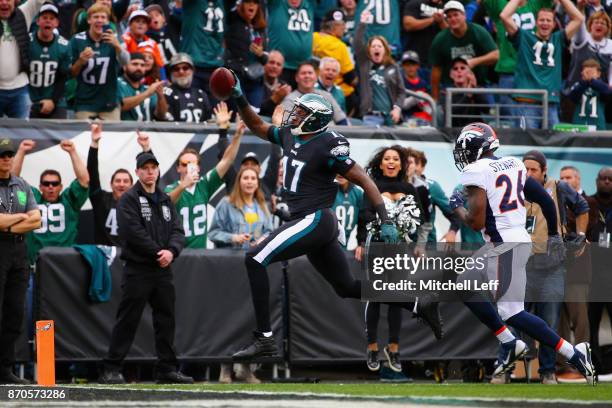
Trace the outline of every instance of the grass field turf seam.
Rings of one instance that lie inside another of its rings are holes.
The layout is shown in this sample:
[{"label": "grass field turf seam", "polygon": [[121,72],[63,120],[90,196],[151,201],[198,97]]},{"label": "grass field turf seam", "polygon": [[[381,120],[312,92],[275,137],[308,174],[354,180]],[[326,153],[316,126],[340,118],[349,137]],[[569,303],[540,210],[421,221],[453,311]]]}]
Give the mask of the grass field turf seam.
[{"label": "grass field turf seam", "polygon": [[555,385],[529,384],[509,384],[501,385],[479,384],[465,384],[461,383],[453,384],[387,384],[369,383],[331,383],[309,384],[261,384],[257,385],[241,384],[224,385],[220,384],[206,384],[182,385],[130,384],[110,387],[137,389],[175,390],[212,392],[242,392],[255,394],[296,395],[312,396],[381,398],[396,397],[441,398],[439,399],[453,398],[477,400],[504,400],[513,401],[536,400],[551,403],[555,401],[560,401],[578,403],[612,403],[612,384],[603,384],[593,387],[582,384],[563,384]]}]

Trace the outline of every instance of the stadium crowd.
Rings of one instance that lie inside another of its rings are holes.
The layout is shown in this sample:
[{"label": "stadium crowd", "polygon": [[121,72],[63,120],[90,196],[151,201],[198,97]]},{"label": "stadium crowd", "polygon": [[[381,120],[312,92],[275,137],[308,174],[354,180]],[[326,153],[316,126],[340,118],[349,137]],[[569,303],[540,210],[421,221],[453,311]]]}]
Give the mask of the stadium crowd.
[{"label": "stadium crowd", "polygon": [[[432,99],[442,113],[447,87],[544,90],[547,95],[549,126],[562,122],[603,130],[612,123],[611,94],[612,77],[611,2],[599,0],[530,0],[451,0],[220,0],[150,1],[107,0],[45,3],[41,0],[3,0],[0,51],[0,115],[21,118],[98,118],[115,120],[204,122],[211,118],[214,101],[207,82],[214,68],[225,66],[232,69],[240,80],[250,105],[269,117],[276,105],[287,106],[300,95],[314,90],[333,103],[335,124],[398,125],[416,126],[432,124]],[[466,92],[452,94],[456,127],[480,116],[492,118],[491,105],[497,102],[506,125],[541,128],[543,93],[506,93],[496,96]]]},{"label": "stadium crowd", "polygon": [[[280,0],[209,1],[197,0],[136,4],[125,1],[100,0],[92,5],[65,3],[57,4],[28,0],[19,6],[10,0],[0,0],[0,113],[13,117],[32,118],[202,122],[213,119],[219,129],[219,162],[204,173],[198,150],[186,149],[179,154],[175,168],[178,179],[164,188],[175,207],[189,248],[226,247],[249,248],[286,219],[280,152],[274,147],[264,173],[259,156],[248,152],[233,169],[244,128],[239,118],[231,142],[227,135],[233,115],[232,106],[217,102],[207,89],[210,76],[218,66],[231,67],[239,78],[248,102],[279,126],[284,111],[305,93],[318,93],[334,106],[333,121],[341,125],[397,125],[402,123],[431,124],[433,110],[421,92],[442,104],[445,86],[543,89],[548,92],[550,124],[569,117],[568,122],[605,128],[605,98],[611,93],[612,75],[611,5],[592,1],[553,1],[487,0],[466,3],[414,0],[342,1]],[[101,121],[91,127],[91,142],[86,164],[81,160],[72,141],[60,143],[71,162],[75,177],[65,188],[59,171],[45,170],[32,194],[41,214],[42,225],[26,235],[29,262],[34,265],[38,251],[45,246],[75,246],[81,208],[89,197],[93,207],[96,245],[120,245],[117,203],[135,183],[128,169],[116,169],[107,192],[100,183],[98,149],[105,141]],[[422,225],[414,239],[420,243],[444,241],[482,242],[482,236],[455,218],[441,185],[425,176],[427,158],[423,152],[395,145],[374,152],[367,169],[381,191],[393,200],[400,194],[414,194],[423,212]],[[590,197],[581,189],[579,168],[563,167],[559,182],[547,173],[546,156],[534,150],[522,157],[530,176],[554,193],[560,215],[558,227],[574,242],[610,243],[612,224],[612,169],[603,167],[596,178],[597,192]],[[560,301],[533,305],[533,310],[551,326],[573,332],[577,342],[591,339],[596,355],[599,321],[605,305]],[[337,197],[333,209],[347,239],[356,234],[355,258],[362,258],[366,223],[376,217],[360,189],[339,176]],[[372,305],[367,312],[367,364],[371,370],[385,369],[389,378],[402,381],[398,339],[402,310],[389,312],[390,339],[383,351],[389,364],[380,368],[376,330],[380,309]],[[535,286],[556,291],[574,276],[572,292],[585,292],[585,282],[580,281],[581,263],[545,267],[553,278]],[[537,129],[538,102],[531,93],[504,98],[508,115],[524,119],[525,126]],[[5,176],[9,159],[11,174],[20,175],[27,153],[36,146],[32,140],[23,140],[18,147],[1,140],[0,168]],[[542,382],[555,384],[557,375],[571,379],[583,378],[576,372],[559,372],[553,354],[543,348],[539,355]],[[155,162],[148,135],[139,132],[137,140],[144,153],[137,167]],[[217,205],[211,224],[207,226],[207,204],[224,183],[228,194]],[[12,355],[2,355],[0,381],[19,382],[10,369]],[[456,103],[481,105],[493,102],[489,95],[465,94]],[[434,230],[436,206],[452,225],[442,236]],[[542,234],[545,222],[534,208],[532,235]],[[247,364],[240,367],[240,376],[252,382],[258,381]],[[9,345],[16,335],[2,327],[0,343]],[[221,381],[231,382],[231,367],[223,366]],[[10,221],[0,225],[2,233],[11,234]],[[475,106],[464,111],[486,114],[486,109]],[[508,382],[506,374],[492,381]],[[0,189],[10,184],[0,177]],[[460,117],[454,126],[465,124]]]}]

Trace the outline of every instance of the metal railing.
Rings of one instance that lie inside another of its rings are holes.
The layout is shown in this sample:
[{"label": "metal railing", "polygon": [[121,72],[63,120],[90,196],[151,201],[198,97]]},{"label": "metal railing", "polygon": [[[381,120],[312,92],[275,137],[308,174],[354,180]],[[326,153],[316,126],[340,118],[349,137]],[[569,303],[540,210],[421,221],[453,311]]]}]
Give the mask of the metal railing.
[{"label": "metal railing", "polygon": [[429,94],[422,92],[417,92],[405,89],[406,96],[411,96],[424,101],[428,103],[432,110],[431,114],[432,118],[432,126],[436,127],[438,116],[437,118],[438,112],[438,107],[435,101]]},{"label": "metal railing", "polygon": [[[488,119],[495,120],[496,127],[500,127],[502,119],[519,119],[521,122],[521,127],[525,129],[524,119],[528,118],[533,119],[542,119],[541,129],[548,129],[548,91],[541,89],[518,89],[496,88],[446,88],[445,113],[445,127],[452,127],[453,118],[468,118],[478,120]],[[508,95],[517,94],[541,96],[540,103],[533,104],[523,103],[504,104],[500,103],[488,104],[458,104],[452,102],[453,96],[457,94],[473,94],[496,95]],[[542,116],[506,115],[501,115],[501,108],[508,108],[519,109],[524,107],[537,108],[542,108]],[[478,114],[453,114],[452,109],[459,107],[493,108],[494,112]]]}]

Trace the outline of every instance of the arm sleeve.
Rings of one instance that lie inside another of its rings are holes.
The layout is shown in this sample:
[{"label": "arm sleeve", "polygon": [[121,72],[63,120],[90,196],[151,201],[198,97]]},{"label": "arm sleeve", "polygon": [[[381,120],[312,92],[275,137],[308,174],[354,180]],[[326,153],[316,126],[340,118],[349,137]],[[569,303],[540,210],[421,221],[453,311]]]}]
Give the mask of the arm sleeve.
[{"label": "arm sleeve", "polygon": [[144,226],[139,210],[139,205],[136,197],[131,196],[126,193],[121,198],[117,207],[117,220],[119,228],[119,235],[122,241],[127,243],[142,255],[149,257],[152,259],[157,259],[157,254],[162,248],[154,241],[151,238]]},{"label": "arm sleeve", "polygon": [[220,177],[215,167],[206,174],[204,178],[206,182],[206,189],[209,197],[211,197],[224,183]]},{"label": "arm sleeve", "polygon": [[517,51],[518,51],[520,44],[520,40],[522,33],[522,29],[519,28],[515,34],[513,35],[506,34],[509,41]]},{"label": "arm sleeve", "polygon": [[70,185],[66,193],[68,197],[71,207],[76,211],[80,210],[88,198],[89,188],[83,187],[76,178]]},{"label": "arm sleeve", "polygon": [[558,186],[563,195],[564,203],[571,209],[574,214],[578,215],[588,213],[589,209],[589,206],[585,198],[575,190],[567,183],[563,181],[559,181]]},{"label": "arm sleeve", "polygon": [[524,188],[525,199],[538,204],[541,208],[547,223],[548,233],[549,236],[557,235],[557,227],[558,221],[555,203],[548,193],[546,191],[542,185],[530,177],[527,177]]},{"label": "arm sleeve", "polygon": [[350,146],[348,141],[343,137],[338,135],[338,136],[332,138],[328,146],[328,150],[327,154],[328,160],[328,166],[333,169],[336,173],[345,174],[356,164],[350,157]]},{"label": "arm sleeve", "polygon": [[591,87],[602,94],[607,95],[611,93],[612,93],[612,89],[610,86],[600,79],[593,79],[591,82]]},{"label": "arm sleeve", "polygon": [[90,177],[89,194],[90,198],[100,193],[101,189],[99,174],[98,155],[98,148],[89,147],[89,150],[87,160],[87,169]]}]

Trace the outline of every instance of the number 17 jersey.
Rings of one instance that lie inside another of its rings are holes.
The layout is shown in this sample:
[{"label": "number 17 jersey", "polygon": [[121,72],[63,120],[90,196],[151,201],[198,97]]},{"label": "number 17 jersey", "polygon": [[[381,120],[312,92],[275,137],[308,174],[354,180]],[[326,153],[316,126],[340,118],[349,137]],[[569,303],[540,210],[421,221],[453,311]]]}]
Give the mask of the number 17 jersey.
[{"label": "number 17 jersey", "polygon": [[283,191],[292,219],[300,218],[317,210],[331,208],[334,203],[338,187],[334,180],[337,174],[345,174],[356,164],[350,157],[350,149],[348,140],[340,134],[333,131],[326,131],[319,133],[307,140],[292,135],[289,127],[279,128],[272,126],[268,133],[268,139],[273,143],[280,145],[283,150],[282,166],[283,170]]},{"label": "number 17 jersey", "polygon": [[531,239],[525,228],[526,220],[526,213],[523,190],[527,176],[527,172],[523,162],[514,157],[505,157],[503,158],[483,158],[466,166],[460,176],[460,183],[466,186],[474,186],[485,190],[487,198],[485,226],[484,230],[486,241],[497,242],[531,242]]}]

